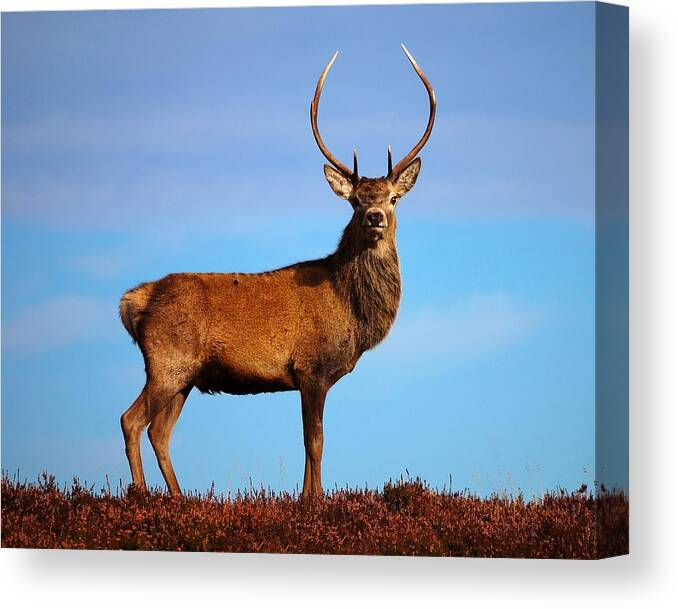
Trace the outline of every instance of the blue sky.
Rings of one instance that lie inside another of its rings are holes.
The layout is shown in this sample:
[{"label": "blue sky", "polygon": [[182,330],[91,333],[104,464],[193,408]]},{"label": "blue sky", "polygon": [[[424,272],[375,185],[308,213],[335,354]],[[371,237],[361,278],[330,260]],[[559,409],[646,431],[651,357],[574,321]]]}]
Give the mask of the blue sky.
[{"label": "blue sky", "polygon": [[[2,24],[2,468],[32,478],[45,468],[66,481],[77,475],[91,482],[130,480],[118,418],[143,386],[143,361],[116,317],[118,297],[132,285],[178,271],[261,271],[331,252],[351,210],[328,189],[309,124],[308,107],[319,73],[335,49],[341,51],[326,84],[319,123],[328,146],[346,163],[357,146],[363,175],[383,175],[388,143],[402,156],[420,136],[426,122],[427,96],[398,46],[404,41],[432,81],[438,97],[438,116],[417,186],[400,204],[398,237],[404,287],[401,311],[390,336],[329,392],[325,418],[324,486],[379,485],[408,471],[440,486],[447,483],[484,494],[497,491],[534,493],[593,482],[594,461],[594,9],[592,3],[4,14]],[[298,393],[241,397],[194,394],[189,399],[173,435],[173,461],[183,488],[231,490],[253,483],[290,490],[301,482],[304,458]],[[143,453],[148,482],[162,481],[146,438]]]}]

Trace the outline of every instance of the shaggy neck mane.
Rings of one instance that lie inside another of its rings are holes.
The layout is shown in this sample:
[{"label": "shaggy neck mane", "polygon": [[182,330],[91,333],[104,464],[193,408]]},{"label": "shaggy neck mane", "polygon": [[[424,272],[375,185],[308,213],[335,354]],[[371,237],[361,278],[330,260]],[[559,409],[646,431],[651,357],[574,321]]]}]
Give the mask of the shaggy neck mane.
[{"label": "shaggy neck mane", "polygon": [[373,245],[367,245],[357,232],[359,228],[353,219],[345,229],[336,251],[330,258],[334,272],[335,284],[338,292],[352,308],[358,322],[358,345],[361,351],[372,348],[386,336],[396,317],[401,295],[401,280],[398,256],[394,236],[388,236]]}]

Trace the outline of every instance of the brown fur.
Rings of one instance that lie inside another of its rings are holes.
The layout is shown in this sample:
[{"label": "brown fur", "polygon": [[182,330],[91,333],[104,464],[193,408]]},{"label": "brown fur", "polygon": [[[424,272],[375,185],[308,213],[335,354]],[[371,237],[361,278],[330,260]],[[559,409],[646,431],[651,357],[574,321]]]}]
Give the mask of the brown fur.
[{"label": "brown fur", "polygon": [[[327,178],[333,189],[349,200],[355,210],[335,252],[326,258],[304,262],[261,274],[174,273],[154,282],[144,283],[124,294],[119,305],[123,324],[144,355],[147,379],[143,392],[121,418],[134,484],[145,488],[139,445],[140,434],[150,422],[149,436],[170,492],[181,493],[169,456],[169,435],[193,386],[203,392],[241,394],[296,390],[301,391],[306,461],[303,495],[321,494],[322,417],[326,392],[343,376],[352,371],[362,353],[382,341],[395,320],[401,295],[400,270],[395,238],[396,224],[394,201],[412,188],[419,170],[419,159],[396,180],[363,178],[350,188],[335,175]],[[366,218],[371,213],[383,219],[381,228],[370,226]]]}]

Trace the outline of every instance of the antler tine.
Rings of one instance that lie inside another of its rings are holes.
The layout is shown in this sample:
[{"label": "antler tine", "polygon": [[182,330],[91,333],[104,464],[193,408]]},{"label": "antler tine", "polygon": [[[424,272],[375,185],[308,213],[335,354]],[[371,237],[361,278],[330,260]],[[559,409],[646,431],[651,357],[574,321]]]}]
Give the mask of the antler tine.
[{"label": "antler tine", "polygon": [[391,177],[392,173],[392,154],[390,145],[388,145],[387,153],[388,157],[388,164],[387,168],[388,168],[387,176]]},{"label": "antler tine", "polygon": [[401,160],[397,164],[393,170],[389,172],[389,178],[397,177],[400,172],[411,163],[419,152],[424,146],[429,138],[434,124],[436,109],[436,104],[435,93],[431,84],[417,63],[404,44],[400,43],[403,49],[412,66],[426,88],[429,98],[430,106],[428,123],[425,132],[419,141],[411,151]]},{"label": "antler tine", "polygon": [[[347,177],[354,180],[357,180],[357,169],[354,174],[344,165],[340,161],[336,159],[325,145],[320,135],[317,123],[317,119],[318,107],[324,83],[327,75],[338,55],[338,50],[332,57],[321,74],[317,84],[314,96],[311,103],[310,112],[311,124],[314,137],[318,146],[325,157],[334,167]],[[354,166],[357,168],[357,161],[354,161]]]},{"label": "antler tine", "polygon": [[356,181],[358,180],[358,162],[357,149],[354,149],[353,154],[353,172],[352,176],[355,182]]}]

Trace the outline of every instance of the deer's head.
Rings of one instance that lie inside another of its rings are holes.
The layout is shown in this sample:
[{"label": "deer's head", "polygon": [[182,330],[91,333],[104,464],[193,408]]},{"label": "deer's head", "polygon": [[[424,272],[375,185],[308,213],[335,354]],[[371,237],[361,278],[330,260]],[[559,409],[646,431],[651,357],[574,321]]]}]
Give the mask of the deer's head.
[{"label": "deer's head", "polygon": [[360,177],[358,171],[357,151],[353,153],[353,171],[338,161],[325,145],[320,135],[317,123],[318,107],[325,79],[337,56],[336,52],[323,71],[318,81],[314,97],[311,103],[311,123],[315,139],[321,151],[330,164],[324,164],[325,176],[330,186],[337,196],[350,202],[354,211],[352,222],[355,227],[359,227],[363,239],[369,244],[375,244],[385,238],[391,238],[395,235],[396,221],[395,211],[398,201],[415,185],[421,166],[421,160],[417,155],[429,139],[435,119],[436,105],[435,94],[430,83],[408,50],[402,45],[404,52],[427,90],[430,104],[429,120],[425,132],[419,141],[409,153],[393,167],[390,146],[388,148],[388,170],[386,176],[375,178]]}]

